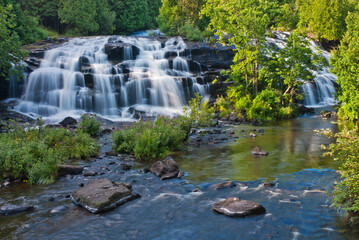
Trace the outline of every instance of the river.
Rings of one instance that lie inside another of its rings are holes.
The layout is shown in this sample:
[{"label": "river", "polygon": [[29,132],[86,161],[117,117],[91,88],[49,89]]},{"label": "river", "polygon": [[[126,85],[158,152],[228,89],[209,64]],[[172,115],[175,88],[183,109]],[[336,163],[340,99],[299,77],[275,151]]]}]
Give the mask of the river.
[{"label": "river", "polygon": [[[149,166],[145,163],[135,162],[132,170],[126,171],[121,170],[122,157],[105,156],[105,152],[110,150],[110,144],[103,145],[100,156],[93,162],[83,161],[77,162],[87,169],[105,173],[94,177],[77,176],[62,178],[50,185],[30,185],[26,183],[19,183],[0,188],[0,204],[7,202],[15,204],[31,204],[36,206],[34,212],[5,217],[0,215],[0,239],[7,239],[351,239],[359,237],[357,231],[346,226],[336,211],[330,207],[331,198],[329,193],[333,190],[334,185],[340,178],[335,171],[339,164],[322,156],[321,144],[329,144],[330,140],[314,132],[315,129],[328,128],[336,130],[336,126],[329,120],[323,120],[317,117],[304,117],[260,127],[264,129],[264,134],[253,138],[246,136],[257,127],[248,125],[230,126],[238,137],[237,141],[211,145],[189,146],[174,157],[181,169],[185,171],[185,176],[181,179],[162,181],[150,173],[140,173],[138,169]],[[143,196],[139,199],[129,202],[109,212],[101,214],[92,214],[72,203],[68,196],[82,183],[86,184],[93,179],[105,177],[115,181],[131,182],[135,191]],[[264,215],[242,218],[231,218],[212,212],[212,204],[228,197],[236,197],[261,203],[268,210]],[[240,184],[235,187],[218,191],[211,188],[211,185],[228,180],[233,180]],[[266,157],[254,158],[249,154],[255,145],[271,153]],[[263,187],[262,181],[274,183],[274,187]],[[57,206],[63,206],[59,213],[50,213]],[[108,142],[108,136],[103,136],[101,142]],[[199,188],[201,192],[191,192]]]}]

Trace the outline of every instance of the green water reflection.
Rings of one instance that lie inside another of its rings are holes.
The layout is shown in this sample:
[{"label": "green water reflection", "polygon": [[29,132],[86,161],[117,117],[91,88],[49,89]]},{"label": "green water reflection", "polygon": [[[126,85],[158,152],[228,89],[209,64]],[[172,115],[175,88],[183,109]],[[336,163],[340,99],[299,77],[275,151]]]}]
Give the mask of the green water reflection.
[{"label": "green water reflection", "polygon": [[[338,169],[338,163],[329,158],[322,156],[321,144],[329,144],[330,140],[314,132],[315,129],[328,128],[336,131],[337,126],[327,120],[323,120],[315,117],[316,118],[300,118],[288,121],[282,121],[275,124],[261,127],[255,127],[246,125],[234,127],[236,135],[240,137],[235,143],[231,143],[193,148],[189,149],[176,159],[182,169],[188,173],[187,180],[192,183],[199,184],[203,182],[215,182],[225,180],[249,181],[264,178],[271,181],[281,174],[293,173],[307,168],[324,169],[322,168]],[[263,157],[253,157],[250,153],[255,146],[258,146],[264,150],[269,151],[270,155]],[[256,128],[264,128],[264,135],[259,135],[255,138],[248,137],[249,133]],[[241,130],[245,131],[243,134]]]}]

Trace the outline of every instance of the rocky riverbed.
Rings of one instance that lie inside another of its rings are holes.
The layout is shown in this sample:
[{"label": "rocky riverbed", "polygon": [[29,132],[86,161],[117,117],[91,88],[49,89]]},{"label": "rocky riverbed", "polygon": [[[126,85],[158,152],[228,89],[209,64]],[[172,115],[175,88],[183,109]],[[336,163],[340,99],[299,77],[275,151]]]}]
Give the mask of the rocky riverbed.
[{"label": "rocky riverbed", "polygon": [[[0,187],[0,205],[32,206],[32,211],[8,216],[0,216],[1,238],[10,239],[53,239],[74,238],[109,239],[113,238],[130,239],[231,239],[240,237],[246,239],[340,239],[357,234],[342,226],[338,218],[338,214],[330,208],[330,197],[326,192],[332,190],[339,176],[334,170],[335,165],[321,157],[320,143],[326,143],[326,139],[317,135],[311,130],[321,127],[333,127],[329,121],[309,118],[283,122],[273,126],[229,125],[220,125],[214,128],[195,130],[190,137],[188,146],[183,151],[172,156],[178,167],[185,175],[181,177],[164,180],[149,171],[154,162],[141,162],[128,155],[111,154],[110,130],[105,131],[100,140],[102,147],[99,155],[91,159],[65,163],[81,166],[82,174],[66,174],[51,185],[30,185],[26,183],[12,182],[6,187]],[[84,188],[96,180],[106,179],[111,181],[130,184],[132,191],[142,196],[104,213],[94,214],[74,204],[71,198],[78,189]],[[244,218],[232,218],[216,214],[213,210],[220,208],[225,212],[244,212],[236,207],[250,204],[257,210],[259,204],[265,208],[265,213]],[[251,152],[256,145],[269,152],[269,156],[252,157]],[[257,137],[250,137],[250,133],[255,133]]]}]

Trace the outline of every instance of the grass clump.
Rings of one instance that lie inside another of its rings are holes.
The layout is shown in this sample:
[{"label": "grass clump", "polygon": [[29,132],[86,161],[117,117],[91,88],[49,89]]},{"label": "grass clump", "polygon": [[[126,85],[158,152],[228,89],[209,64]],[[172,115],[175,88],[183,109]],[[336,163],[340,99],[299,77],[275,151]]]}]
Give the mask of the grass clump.
[{"label": "grass clump", "polygon": [[84,114],[83,116],[82,114],[81,120],[78,127],[80,130],[88,134],[92,137],[97,137],[100,131],[101,124],[100,121],[97,120],[95,115],[93,114]]},{"label": "grass clump", "polygon": [[99,151],[99,145],[96,140],[92,138],[86,132],[79,130],[69,130],[65,128],[52,128],[43,126],[40,120],[33,128],[27,128],[13,121],[7,125],[7,133],[0,133],[0,180],[8,177],[13,178],[20,178],[24,180],[29,180],[30,184],[39,183],[48,184],[53,182],[57,174],[57,165],[67,159],[75,159],[86,158]]}]

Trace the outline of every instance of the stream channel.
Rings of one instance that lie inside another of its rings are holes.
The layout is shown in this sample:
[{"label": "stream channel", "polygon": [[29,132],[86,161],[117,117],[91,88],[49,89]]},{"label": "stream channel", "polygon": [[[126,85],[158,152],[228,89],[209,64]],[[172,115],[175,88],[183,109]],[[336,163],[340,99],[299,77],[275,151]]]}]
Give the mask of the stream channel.
[{"label": "stream channel", "polygon": [[[36,209],[32,212],[9,216],[0,216],[0,239],[228,239],[358,239],[358,230],[348,228],[341,219],[341,214],[331,208],[331,192],[336,182],[340,180],[339,174],[335,172],[340,164],[322,156],[321,144],[329,144],[330,140],[314,132],[315,129],[328,128],[336,131],[336,126],[329,120],[324,120],[318,117],[303,117],[260,127],[248,125],[230,126],[221,126],[227,131],[233,129],[238,139],[231,141],[205,143],[210,136],[204,136],[202,144],[198,145],[189,144],[182,152],[175,155],[174,159],[185,173],[183,178],[162,181],[151,173],[142,173],[138,170],[151,165],[135,161],[131,170],[123,171],[119,165],[129,158],[126,156],[106,156],[105,152],[112,150],[108,135],[104,135],[100,140],[103,146],[99,157],[90,161],[77,161],[89,171],[95,171],[100,174],[91,178],[80,175],[61,178],[51,185],[30,185],[26,183],[14,183],[7,187],[0,188],[0,205],[5,203],[34,205]],[[92,214],[72,203],[68,196],[82,184],[86,184],[93,179],[104,177],[120,182],[131,182],[135,192],[139,193],[142,197],[120,206],[106,213]],[[241,218],[232,218],[212,212],[212,204],[229,197],[236,197],[261,203],[266,209],[266,214]],[[214,190],[211,185],[230,180],[240,183],[233,188]],[[268,156],[253,158],[249,152],[256,146],[270,152]],[[264,134],[253,138],[247,136],[257,128],[264,128]],[[263,186],[263,182],[275,183],[273,187]],[[60,209],[52,214],[53,208]],[[201,190],[193,193],[194,188]]]}]

